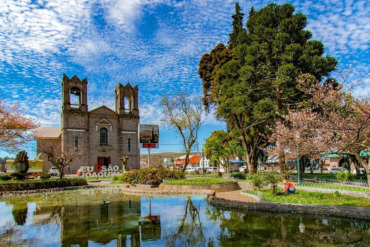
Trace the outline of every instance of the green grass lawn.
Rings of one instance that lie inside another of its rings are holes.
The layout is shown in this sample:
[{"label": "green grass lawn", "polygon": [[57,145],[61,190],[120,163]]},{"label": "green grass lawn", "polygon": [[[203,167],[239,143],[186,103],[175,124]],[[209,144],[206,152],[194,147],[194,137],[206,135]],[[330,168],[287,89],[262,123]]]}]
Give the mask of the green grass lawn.
[{"label": "green grass lawn", "polygon": [[[314,174],[308,173],[304,173],[303,176],[304,178],[308,178],[327,179],[332,179],[337,180],[335,174],[331,173],[312,173]],[[351,175],[349,179],[349,181],[354,180],[358,180],[357,176],[353,175]],[[360,178],[361,179],[366,179],[366,177],[362,175]]]},{"label": "green grass lawn", "polygon": [[112,177],[96,177],[92,178],[84,178],[85,180],[90,182],[95,181],[111,181],[112,179]]},{"label": "green grass lawn", "polygon": [[203,177],[210,178],[217,178],[218,176],[217,174],[213,173],[211,173],[203,175],[201,173],[199,174],[186,174],[186,178],[205,178]]},{"label": "green grass lawn", "polygon": [[197,178],[192,178],[177,180],[165,180],[164,184],[169,185],[209,185],[220,184],[229,183],[232,181],[229,179],[213,177],[203,177],[205,178],[199,177],[195,177]]},{"label": "green grass lawn", "polygon": [[[270,189],[265,189],[261,191],[261,200],[279,203],[307,204],[316,205],[344,206],[369,207],[370,207],[370,198],[357,197],[344,195],[337,192],[331,193],[314,192],[310,192],[299,190],[296,194],[286,195],[288,194],[278,195],[272,195]],[[244,191],[244,192],[256,195],[258,195],[258,191],[252,190],[254,191]]]},{"label": "green grass lawn", "polygon": [[301,186],[307,188],[321,188],[325,189],[342,190],[349,191],[362,192],[366,192],[370,193],[370,188],[368,187],[360,187],[347,185],[331,183],[325,183],[307,182],[302,182],[302,184],[296,186]]}]

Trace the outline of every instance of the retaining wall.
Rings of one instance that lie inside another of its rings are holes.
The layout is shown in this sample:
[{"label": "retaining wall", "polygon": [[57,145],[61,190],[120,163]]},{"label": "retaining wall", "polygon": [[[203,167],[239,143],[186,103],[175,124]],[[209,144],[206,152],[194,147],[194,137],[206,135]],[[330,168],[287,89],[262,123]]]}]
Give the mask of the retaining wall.
[{"label": "retaining wall", "polygon": [[289,204],[283,203],[275,203],[262,201],[253,203],[254,202],[248,202],[234,201],[216,197],[212,195],[207,195],[207,202],[211,205],[217,207],[237,209],[245,210],[250,211],[264,211],[280,213],[308,214],[313,215],[333,216],[338,217],[346,217],[365,220],[370,220],[370,208],[364,207],[352,207],[334,206],[312,205]]}]

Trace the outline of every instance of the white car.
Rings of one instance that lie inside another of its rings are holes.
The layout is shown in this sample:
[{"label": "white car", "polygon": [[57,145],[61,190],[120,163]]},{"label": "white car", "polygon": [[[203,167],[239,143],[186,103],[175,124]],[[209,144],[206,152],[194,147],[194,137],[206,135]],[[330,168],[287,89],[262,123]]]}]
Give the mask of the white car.
[{"label": "white car", "polygon": [[192,167],[187,167],[185,170],[185,172],[190,173],[195,173],[195,171],[196,169]]},{"label": "white car", "polygon": [[217,167],[207,167],[206,170],[207,173],[217,173]]},{"label": "white car", "polygon": [[247,166],[242,166],[239,168],[239,172],[244,172],[247,168]]},{"label": "white car", "polygon": [[59,172],[57,168],[55,167],[51,167],[48,172],[51,176],[58,176]]},{"label": "white car", "polygon": [[345,168],[341,167],[334,167],[330,169],[330,173],[340,173],[342,171],[346,172],[349,171]]},{"label": "white car", "polygon": [[[359,168],[359,170],[360,174],[364,174],[364,170],[365,172],[364,168]],[[353,174],[357,174],[357,172],[355,168],[353,171]]]}]

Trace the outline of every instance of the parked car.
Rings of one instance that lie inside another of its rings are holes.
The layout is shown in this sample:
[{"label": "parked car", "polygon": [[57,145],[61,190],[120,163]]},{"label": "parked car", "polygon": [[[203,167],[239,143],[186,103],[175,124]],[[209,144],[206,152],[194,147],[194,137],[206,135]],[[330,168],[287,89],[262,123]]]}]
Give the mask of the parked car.
[{"label": "parked car", "polygon": [[190,173],[195,173],[196,169],[193,167],[187,167],[185,170],[185,172]]},{"label": "parked car", "polygon": [[207,167],[206,170],[207,173],[217,173],[217,167]]},{"label": "parked car", "polygon": [[346,172],[349,171],[345,168],[341,167],[334,167],[330,169],[330,173],[338,173],[342,171]]},{"label": "parked car", "polygon": [[51,176],[58,176],[59,172],[57,168],[55,167],[51,167],[48,172]]},{"label": "parked car", "polygon": [[[360,174],[364,174],[365,171],[364,168],[359,168],[359,170]],[[353,174],[357,174],[357,172],[355,168],[353,171]]]},{"label": "parked car", "polygon": [[247,166],[242,166],[239,168],[239,172],[244,172],[247,168]]}]

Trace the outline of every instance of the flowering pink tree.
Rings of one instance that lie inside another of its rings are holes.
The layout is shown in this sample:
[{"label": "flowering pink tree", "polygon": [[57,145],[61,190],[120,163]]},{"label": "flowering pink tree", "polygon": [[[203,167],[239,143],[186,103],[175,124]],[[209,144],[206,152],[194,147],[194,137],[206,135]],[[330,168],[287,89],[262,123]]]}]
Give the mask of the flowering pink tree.
[{"label": "flowering pink tree", "polygon": [[298,87],[307,95],[308,99],[294,108],[288,111],[288,114],[283,116],[284,120],[277,123],[270,141],[275,141],[279,143],[278,149],[282,150],[289,149],[293,151],[298,151],[302,155],[313,155],[317,157],[324,152],[329,153],[345,154],[355,158],[359,164],[364,168],[368,175],[368,183],[370,179],[370,161],[364,158],[359,155],[362,150],[369,150],[370,144],[370,107],[368,101],[352,97],[351,92],[337,86],[330,84],[319,84],[313,76],[305,74],[298,78],[299,83]]}]

